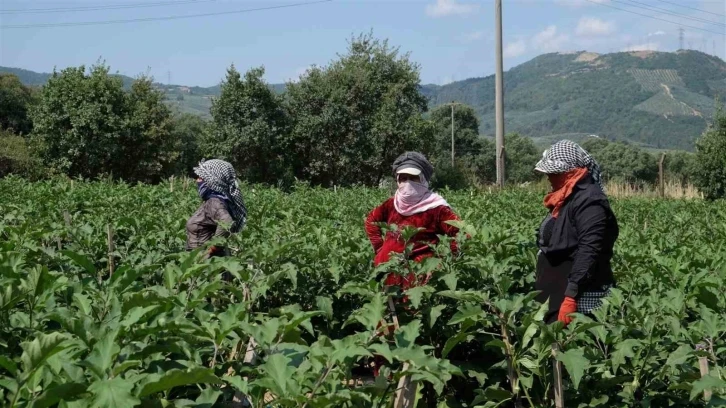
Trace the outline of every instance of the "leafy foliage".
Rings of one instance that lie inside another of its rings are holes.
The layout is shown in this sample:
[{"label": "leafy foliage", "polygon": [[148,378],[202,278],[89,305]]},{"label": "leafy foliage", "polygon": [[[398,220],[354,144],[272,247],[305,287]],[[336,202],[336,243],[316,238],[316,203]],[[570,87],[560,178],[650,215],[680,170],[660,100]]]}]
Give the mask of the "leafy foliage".
[{"label": "leafy foliage", "polygon": [[244,80],[232,65],[228,70],[226,79],[221,85],[221,96],[213,100],[211,112],[213,118],[209,135],[204,142],[204,151],[208,157],[216,157],[230,161],[240,173],[242,177],[252,182],[264,182],[273,184],[285,176],[286,150],[284,138],[288,130],[289,120],[279,97],[272,92],[262,78],[265,69],[260,68],[252,69],[245,73]]},{"label": "leafy foliage", "polygon": [[726,197],[726,113],[721,108],[714,119],[712,127],[704,133],[697,143],[697,163],[695,177],[695,183],[707,198],[713,199]]},{"label": "leafy foliage", "polygon": [[28,108],[35,100],[35,92],[21,83],[17,76],[9,74],[0,74],[0,130],[3,130],[26,135],[32,130],[32,122],[28,116]]},{"label": "leafy foliage", "polygon": [[356,183],[375,185],[390,173],[390,165],[399,153],[406,150],[415,150],[430,153],[433,127],[420,116],[427,110],[426,100],[419,92],[420,81],[418,65],[410,61],[408,54],[400,55],[398,49],[389,46],[387,42],[375,39],[371,33],[351,38],[347,52],[328,66],[310,68],[296,83],[287,83],[286,106],[293,120],[292,130],[287,144],[292,157],[295,176],[318,185],[348,185]]},{"label": "leafy foliage", "polygon": [[[248,227],[225,244],[234,251],[234,257],[203,260],[200,252],[184,253],[184,221],[200,203],[190,182],[153,186],[59,181],[32,183],[11,176],[0,181],[0,397],[9,406],[220,406],[231,402],[237,392],[250,398],[254,407],[389,407],[398,379],[405,373],[419,386],[420,399],[440,406],[507,406],[519,400],[526,406],[551,406],[552,343],[558,343],[565,370],[565,395],[568,406],[704,406],[702,391],[712,390],[711,406],[724,403],[723,369],[726,256],[723,249],[726,209],[723,202],[616,200],[612,205],[622,224],[614,264],[619,285],[593,320],[581,315],[567,328],[542,323],[543,307],[532,299],[536,250],[532,232],[546,212],[538,192],[514,189],[494,194],[443,192],[462,218],[459,255],[452,254],[446,241],[436,248],[439,257],[420,264],[393,261],[379,269],[432,275],[429,286],[407,292],[412,304],[399,312],[402,328],[389,339],[377,335],[376,326],[386,312],[386,301],[371,263],[372,252],[361,225],[361,216],[386,197],[386,191],[358,188],[329,191],[297,185],[290,194],[259,186],[243,186],[251,213]],[[381,376],[356,388],[347,384],[364,370],[374,354],[388,360]],[[257,361],[242,362],[250,336],[256,338]],[[707,358],[712,374],[700,379],[698,357]],[[115,250],[108,255],[106,224],[115,230]],[[516,377],[509,382],[508,360]],[[111,260],[117,268],[111,277],[108,271]]]},{"label": "leafy foliage", "polygon": [[92,178],[101,175],[109,175],[126,180],[157,181],[168,174],[168,170],[176,155],[171,148],[171,113],[163,103],[163,96],[153,87],[150,79],[142,77],[133,84],[129,92],[124,92],[120,78],[108,75],[109,68],[102,65],[95,65],[86,76],[85,67],[69,68],[55,74],[41,91],[39,103],[31,110],[34,126],[34,136],[41,141],[44,147],[42,158],[51,167],[72,177]]}]

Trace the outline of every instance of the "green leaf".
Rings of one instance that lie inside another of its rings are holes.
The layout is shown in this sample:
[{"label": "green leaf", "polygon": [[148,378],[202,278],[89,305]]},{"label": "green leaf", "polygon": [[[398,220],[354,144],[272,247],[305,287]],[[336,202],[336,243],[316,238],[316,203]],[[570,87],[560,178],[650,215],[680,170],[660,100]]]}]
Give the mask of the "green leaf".
[{"label": "green leaf", "polygon": [[455,346],[464,341],[469,341],[473,339],[472,333],[465,332],[461,332],[454,336],[449,338],[446,342],[442,351],[442,358],[446,358],[450,352]]},{"label": "green leaf", "polygon": [[443,275],[440,279],[444,282],[449,290],[450,291],[455,291],[457,287],[458,279],[455,273],[450,273]]},{"label": "green leaf", "polygon": [[688,359],[693,351],[690,345],[685,344],[678,347],[674,352],[670,354],[666,362],[669,367],[674,368],[679,365],[686,363]]},{"label": "green leaf", "polygon": [[343,327],[345,327],[353,322],[358,322],[364,325],[369,330],[375,330],[380,322],[382,321],[386,308],[384,304],[384,294],[378,293],[372,297],[370,302],[366,303],[363,307],[353,312]]},{"label": "green leaf", "polygon": [[112,372],[114,376],[117,376],[124,373],[127,369],[138,367],[142,365],[142,362],[138,360],[128,360],[119,364],[114,367]]},{"label": "green leaf", "polygon": [[134,307],[127,312],[126,316],[122,322],[121,320],[121,327],[128,328],[134,325],[146,314],[150,311],[155,309],[159,306],[149,306],[145,307]]},{"label": "green leaf", "polygon": [[459,306],[459,307],[457,312],[448,323],[448,325],[453,325],[458,324],[464,322],[468,320],[476,321],[480,320],[483,316],[483,312],[480,305],[470,305],[467,304]]},{"label": "green leaf", "polygon": [[87,389],[93,396],[91,408],[106,408],[110,407],[119,408],[132,408],[141,402],[141,401],[130,393],[134,386],[133,382],[117,377],[116,378],[100,380],[93,383]]},{"label": "green leaf", "polygon": [[412,306],[417,309],[420,307],[421,302],[424,295],[433,293],[436,290],[430,286],[418,286],[405,291],[405,293],[411,302]]},{"label": "green leaf", "polygon": [[395,340],[397,347],[404,348],[408,347],[413,344],[414,344],[420,333],[421,324],[420,320],[415,320],[404,326],[400,327],[400,330],[396,331],[395,336]]},{"label": "green leaf", "polygon": [[291,360],[287,357],[281,354],[272,354],[260,368],[265,373],[267,378],[271,381],[271,387],[270,387],[274,394],[280,397],[286,397],[288,394],[288,383],[292,378],[294,370],[289,364]]},{"label": "green leaf", "polygon": [[174,369],[166,372],[162,375],[156,375],[150,376],[149,380],[145,381],[139,392],[138,397],[143,398],[156,393],[169,390],[175,387],[197,384],[221,384],[222,382],[213,372],[210,368],[196,367],[184,370],[180,369]]},{"label": "green leaf", "polygon": [[617,372],[618,367],[626,363],[626,358],[633,358],[635,355],[634,348],[643,344],[641,341],[634,339],[625,339],[615,344],[615,350],[611,356],[611,360],[614,368]]},{"label": "green leaf", "polygon": [[95,278],[96,274],[96,268],[94,264],[85,256],[72,251],[65,250],[60,252],[71,259],[74,263],[80,266],[90,275]]},{"label": "green leaf", "polygon": [[520,348],[522,349],[526,349],[528,345],[531,340],[536,334],[538,330],[538,328],[537,324],[533,322],[529,325],[522,338],[522,343]]},{"label": "green leaf", "polygon": [[432,307],[429,314],[429,328],[433,328],[438,318],[442,313],[442,312],[446,307],[446,305],[439,305]]},{"label": "green leaf", "polygon": [[581,349],[571,349],[566,352],[557,354],[556,358],[563,363],[573,382],[575,388],[579,388],[579,383],[584,374],[585,370],[590,367],[589,361],[584,356],[584,351]]},{"label": "green leaf", "polygon": [[63,400],[70,400],[87,391],[87,385],[79,383],[64,383],[48,389],[35,399],[30,406],[32,408],[47,408],[52,406]]},{"label": "green leaf", "polygon": [[106,333],[100,340],[95,343],[91,352],[87,358],[86,361],[94,373],[99,378],[105,378],[109,371],[117,354],[120,352],[120,346],[116,342],[116,337],[119,331],[113,330]]},{"label": "green leaf", "polygon": [[14,361],[10,360],[8,357],[0,355],[0,367],[1,367],[7,370],[12,376],[16,376],[17,374],[17,366]]},{"label": "green leaf", "polygon": [[374,354],[379,355],[385,358],[389,363],[393,363],[393,356],[390,348],[388,344],[382,343],[375,343],[371,345],[370,344],[369,348]]},{"label": "green leaf", "polygon": [[332,301],[329,297],[317,296],[316,299],[316,305],[319,310],[323,312],[328,319],[333,319],[333,305]]},{"label": "green leaf", "polygon": [[32,341],[24,343],[22,347],[24,351],[21,357],[23,372],[21,376],[22,381],[27,381],[32,375],[47,359],[69,347],[69,345],[64,343],[66,339],[65,335],[58,333],[51,333],[49,334],[41,334]]},{"label": "green leaf", "polygon": [[217,401],[222,394],[222,392],[214,389],[215,388],[206,388],[201,392],[199,397],[194,401],[198,404],[206,405],[211,408]]},{"label": "green leaf", "polygon": [[703,391],[726,387],[726,381],[720,379],[709,374],[703,377],[698,380],[693,382],[693,387],[690,394],[690,400],[692,401],[697,398],[699,394],[703,393]]}]

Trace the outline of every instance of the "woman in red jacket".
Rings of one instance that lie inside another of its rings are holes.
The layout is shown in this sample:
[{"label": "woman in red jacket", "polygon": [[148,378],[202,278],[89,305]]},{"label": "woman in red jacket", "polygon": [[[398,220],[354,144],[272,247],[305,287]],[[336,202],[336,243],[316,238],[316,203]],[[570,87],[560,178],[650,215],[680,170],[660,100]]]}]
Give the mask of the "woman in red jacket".
[{"label": "woman in red jacket", "polygon": [[[365,222],[366,231],[375,252],[374,265],[377,266],[390,260],[391,253],[404,253],[406,244],[398,231],[388,231],[383,237],[381,228],[376,223],[396,224],[399,230],[409,226],[423,229],[412,238],[413,248],[410,256],[416,263],[435,254],[433,248],[439,241],[438,235],[456,236],[459,230],[446,222],[459,219],[442,197],[430,190],[428,182],[433,174],[433,165],[419,152],[405,152],[394,161],[393,168],[398,187],[395,195],[374,209],[368,216]],[[387,286],[398,286],[404,291],[420,283],[425,284],[428,280],[428,276],[418,283],[413,272],[405,277],[391,272],[383,283]],[[452,250],[456,252],[456,244],[452,241]]]},{"label": "woman in red jacket", "polygon": [[[400,234],[400,230],[408,226],[422,229],[411,239],[413,246],[410,257],[416,263],[434,255],[433,246],[439,242],[439,235],[457,236],[458,229],[446,222],[460,220],[442,197],[430,190],[428,182],[433,174],[433,165],[419,152],[405,152],[394,161],[393,168],[398,187],[395,195],[374,209],[368,216],[365,222],[366,232],[375,252],[374,265],[377,266],[389,261],[392,253],[403,253],[406,247],[406,243]],[[383,285],[388,287],[396,286],[405,291],[420,284],[426,285],[429,275],[417,280],[415,275],[412,271],[406,277],[392,272],[387,275]],[[375,355],[373,375],[378,376],[380,367],[384,364],[385,358]],[[383,237],[381,227],[376,223],[396,224],[399,231],[388,231]],[[452,252],[457,250],[455,240],[451,244]],[[404,296],[401,302],[406,303],[408,299]]]}]

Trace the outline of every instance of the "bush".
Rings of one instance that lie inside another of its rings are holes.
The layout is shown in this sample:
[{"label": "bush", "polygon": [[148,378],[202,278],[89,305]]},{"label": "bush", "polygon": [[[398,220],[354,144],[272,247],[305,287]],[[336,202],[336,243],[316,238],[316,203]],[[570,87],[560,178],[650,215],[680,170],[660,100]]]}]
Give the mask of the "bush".
[{"label": "bush", "polygon": [[436,170],[430,184],[432,188],[439,189],[447,188],[453,190],[461,190],[469,188],[474,184],[473,182],[474,174],[468,165],[461,161],[456,161],[453,167],[450,162],[445,164],[443,163],[436,167]]},{"label": "bush", "polygon": [[704,195],[708,199],[726,198],[726,114],[721,107],[719,108],[712,125],[701,137],[697,142],[696,165],[694,179],[694,183]]},{"label": "bush", "polygon": [[0,130],[0,177],[4,177],[12,174],[33,180],[44,176],[44,169],[40,160],[35,153],[26,139],[20,136],[4,131]]}]

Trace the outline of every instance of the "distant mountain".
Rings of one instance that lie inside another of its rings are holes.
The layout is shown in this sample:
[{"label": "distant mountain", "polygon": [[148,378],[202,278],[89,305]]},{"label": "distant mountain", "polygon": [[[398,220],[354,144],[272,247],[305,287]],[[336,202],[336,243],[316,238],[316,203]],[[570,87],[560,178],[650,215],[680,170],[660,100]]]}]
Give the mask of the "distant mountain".
[{"label": "distant mountain", "polygon": [[[715,111],[717,97],[722,101],[726,96],[726,63],[719,58],[695,51],[681,51],[674,53],[644,51],[601,55],[585,52],[545,54],[510,70],[504,75],[505,98],[505,130],[530,136],[554,138],[553,135],[572,133],[594,134],[611,139],[625,140],[656,148],[692,149],[694,141],[704,130]],[[430,100],[432,106],[455,101],[472,105],[478,113],[481,121],[481,133],[491,135],[495,131],[494,104],[494,75],[483,78],[472,78],[443,86],[427,85],[422,87],[422,91]]]},{"label": "distant mountain", "polygon": [[[624,140],[648,147],[662,149],[692,149],[695,140],[705,129],[716,109],[716,98],[726,100],[726,64],[722,59],[699,52],[683,50],[675,53],[644,51],[601,55],[587,52],[544,54],[505,72],[505,128],[507,132],[517,132],[532,137],[542,144],[558,138],[593,134],[610,139]],[[490,136],[494,133],[494,75],[482,78],[473,78],[444,85],[423,85],[420,91],[429,98],[431,107],[455,101],[472,105],[480,116],[482,134]],[[212,98],[219,95],[220,86],[203,87],[157,84],[167,95],[168,103],[180,111],[208,116]],[[43,85],[51,75],[21,69],[0,67],[0,72],[15,73],[26,85]],[[270,84],[271,88],[279,93],[285,92],[285,84]],[[132,78],[120,75],[127,87],[133,82]]]}]

